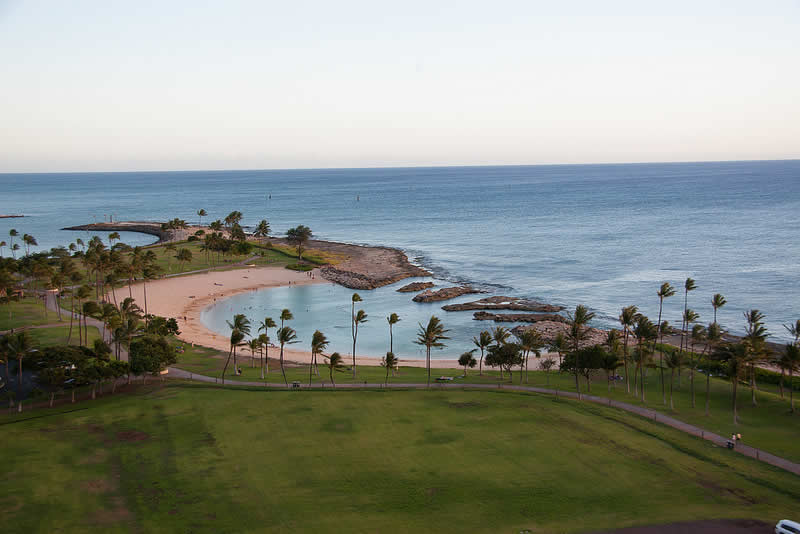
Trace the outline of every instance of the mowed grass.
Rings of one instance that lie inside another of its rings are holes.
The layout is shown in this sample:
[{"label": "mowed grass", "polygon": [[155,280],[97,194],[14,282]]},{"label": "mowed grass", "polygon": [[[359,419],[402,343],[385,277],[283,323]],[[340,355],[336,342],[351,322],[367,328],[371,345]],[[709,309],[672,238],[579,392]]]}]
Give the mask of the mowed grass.
[{"label": "mowed grass", "polygon": [[50,324],[58,322],[58,316],[56,312],[45,309],[40,299],[32,297],[27,297],[19,300],[13,300],[8,303],[0,304],[0,332],[25,326]]},{"label": "mowed grass", "polygon": [[[28,330],[30,336],[35,346],[44,347],[54,345],[66,345],[69,337],[69,326],[57,326],[59,327],[41,328],[36,328]],[[99,329],[93,326],[89,326],[87,330],[88,332],[88,342],[84,341],[83,345],[92,347],[95,340],[101,339]],[[73,327],[70,342],[71,345],[78,345],[78,328],[77,323]]]},{"label": "mowed grass", "polygon": [[[673,388],[674,411],[662,403],[660,378],[656,370],[650,370],[645,382],[646,401],[642,403],[639,397],[625,393],[625,382],[616,382],[610,393],[604,373],[599,373],[593,379],[591,394],[652,409],[726,437],[734,432],[741,433],[744,443],[800,463],[800,392],[795,392],[797,412],[791,414],[787,390],[785,399],[780,399],[775,385],[764,386],[756,392],[757,406],[752,406],[750,390],[742,384],[739,388],[738,396],[740,423],[733,425],[731,387],[730,382],[715,378],[711,379],[710,415],[705,416],[705,375],[695,373],[695,407],[692,409],[689,376],[685,370],[679,383],[676,375]],[[212,349],[184,344],[185,352],[178,355],[178,367],[197,374],[220,378],[227,354]],[[477,369],[470,369],[464,378],[462,369],[431,369],[432,380],[440,376],[454,377],[450,383],[489,384],[511,384],[507,375],[501,380],[499,371],[484,368],[483,376],[479,376]],[[528,385],[575,392],[574,376],[564,373],[552,372],[548,374],[530,371],[528,375]],[[333,373],[336,383],[379,383],[385,380],[385,368],[376,366],[358,366],[356,379],[349,371]],[[260,364],[257,358],[253,369],[248,351],[239,351],[239,359],[242,376],[234,376],[232,362],[228,369],[226,380],[260,382]],[[426,383],[428,374],[424,368],[402,367],[388,379],[390,383]],[[278,350],[270,349],[270,367],[266,382],[273,384],[283,384],[283,378],[278,367]],[[288,382],[298,381],[305,385],[309,379],[309,366],[285,367]],[[320,376],[311,374],[312,383],[330,383],[328,367],[319,366]],[[512,379],[515,385],[520,384],[520,372],[515,372]],[[581,378],[581,392],[586,393],[586,382]],[[665,377],[669,382],[669,373]]]},{"label": "mowed grass", "polygon": [[772,522],[795,511],[800,500],[800,478],[652,422],[605,407],[547,397],[507,392],[423,391],[257,391],[179,384],[141,388],[138,393],[63,407],[71,413],[42,410],[23,415],[32,419],[3,425],[5,462],[0,463],[0,477],[6,482],[0,495],[0,518],[6,532],[192,532],[523,532],[583,532],[606,528],[712,518],[753,518]]}]

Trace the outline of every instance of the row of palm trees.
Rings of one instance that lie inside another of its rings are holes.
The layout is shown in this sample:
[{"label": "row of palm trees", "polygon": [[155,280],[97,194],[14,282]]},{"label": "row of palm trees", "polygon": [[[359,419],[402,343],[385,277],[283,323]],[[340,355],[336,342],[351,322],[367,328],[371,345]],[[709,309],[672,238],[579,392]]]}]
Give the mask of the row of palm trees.
[{"label": "row of palm trees", "polygon": [[[19,243],[14,243],[14,239],[19,236],[19,232],[15,229],[9,229],[9,242],[4,241],[0,241],[0,257],[3,257],[3,249],[8,246],[13,258],[16,259],[16,253],[21,249]],[[26,250],[26,256],[30,255],[30,246],[39,246],[35,237],[26,233],[21,237]]]}]

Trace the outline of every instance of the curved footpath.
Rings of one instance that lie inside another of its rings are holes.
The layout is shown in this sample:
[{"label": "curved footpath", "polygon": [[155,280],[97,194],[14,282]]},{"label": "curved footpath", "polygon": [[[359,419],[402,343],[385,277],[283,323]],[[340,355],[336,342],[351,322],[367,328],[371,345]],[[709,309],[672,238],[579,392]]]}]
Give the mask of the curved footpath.
[{"label": "curved footpath", "polygon": [[[429,387],[425,384],[391,383],[387,385],[383,383],[365,383],[363,384],[338,384],[335,389],[451,389],[507,390],[551,395],[591,402],[620,409],[646,418],[711,442],[718,446],[726,447],[729,439],[652,410],[603,397],[530,386],[475,384],[433,384]],[[733,449],[741,454],[800,475],[800,464],[792,462],[786,459],[746,445],[738,444]],[[217,378],[194,374],[181,369],[170,367],[169,372],[170,377],[220,384]],[[285,386],[277,386],[259,382],[229,382],[225,386],[250,387],[262,387],[272,389],[285,389]],[[325,389],[325,383],[312,385],[301,384],[299,389]],[[329,384],[326,389],[333,389]]]}]

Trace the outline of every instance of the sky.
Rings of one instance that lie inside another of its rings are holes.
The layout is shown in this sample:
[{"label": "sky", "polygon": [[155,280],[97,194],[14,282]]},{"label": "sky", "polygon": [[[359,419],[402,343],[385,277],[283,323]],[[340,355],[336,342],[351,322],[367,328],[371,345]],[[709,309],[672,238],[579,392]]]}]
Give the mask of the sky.
[{"label": "sky", "polygon": [[237,169],[784,159],[800,157],[800,1],[534,1],[286,1],[0,0],[0,172],[26,172]]}]

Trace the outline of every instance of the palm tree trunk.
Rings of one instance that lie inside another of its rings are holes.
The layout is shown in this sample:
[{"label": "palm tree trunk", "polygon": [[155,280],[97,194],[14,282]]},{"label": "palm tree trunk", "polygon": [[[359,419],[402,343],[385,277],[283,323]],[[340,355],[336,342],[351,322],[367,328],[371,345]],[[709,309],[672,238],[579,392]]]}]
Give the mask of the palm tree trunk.
[{"label": "palm tree trunk", "polygon": [[430,346],[426,346],[426,356],[427,378],[427,385],[429,388],[430,384],[430,375],[431,377],[430,368]]},{"label": "palm tree trunk", "polygon": [[70,344],[73,327],[74,311],[74,297],[72,302],[71,305],[70,322],[68,335],[67,344],[68,345]]},{"label": "palm tree trunk", "polygon": [[232,352],[233,351],[233,347],[232,345],[230,352],[229,350],[229,355],[224,366],[222,374],[222,383],[224,386],[225,380],[225,375],[228,365],[230,361]]},{"label": "palm tree trunk", "polygon": [[268,375],[269,371],[269,362],[268,353],[269,347],[268,343],[265,343],[265,375]]},{"label": "palm tree trunk", "polygon": [[264,366],[264,350],[263,345],[260,349],[261,369],[261,374],[260,378],[263,380],[265,379]]},{"label": "palm tree trunk", "polygon": [[312,350],[311,360],[309,366],[309,385],[310,387],[312,383],[313,363],[315,354]]},{"label": "palm tree trunk", "polygon": [[628,353],[627,349],[628,343],[628,331],[626,326],[625,329],[623,347],[623,357],[625,372],[626,389],[628,394],[630,394],[630,382],[629,378],[628,357]]},{"label": "palm tree trunk", "polygon": [[790,389],[789,387],[790,395],[790,402],[791,412],[794,413],[795,411],[794,403],[793,398],[793,369],[791,368],[789,369],[790,385],[789,383]]},{"label": "palm tree trunk", "polygon": [[352,355],[353,365],[352,363],[353,378],[355,381],[356,375],[356,350],[357,330],[358,328],[356,323],[353,333],[353,346]]},{"label": "palm tree trunk", "polygon": [[733,394],[733,415],[734,425],[738,425],[737,397],[738,375],[734,374],[732,378],[733,382],[732,388]]},{"label": "palm tree trunk", "polygon": [[147,326],[148,320],[148,310],[147,303],[146,280],[147,282],[146,276],[143,280],[144,305],[145,315],[145,322]]},{"label": "palm tree trunk", "polygon": [[330,379],[333,386],[335,389],[335,382],[333,378],[333,367],[330,367],[329,369],[330,375]]},{"label": "palm tree trunk", "polygon": [[753,406],[757,406],[757,402],[755,392],[756,388],[755,371],[755,365],[751,363],[750,370],[750,377],[751,397],[751,401]]},{"label": "palm tree trunk", "polygon": [[709,405],[710,397],[710,374],[707,370],[706,376],[707,378],[706,383],[706,387],[705,410],[705,415],[708,416],[710,415]]},{"label": "palm tree trunk", "polygon": [[281,343],[280,360],[280,366],[281,370],[285,383],[285,384],[288,388],[288,382],[286,378],[284,367],[284,345],[285,344]]},{"label": "palm tree trunk", "polygon": [[781,375],[779,383],[779,391],[781,399],[784,399],[784,391],[783,384],[785,376],[785,369],[781,367]]},{"label": "palm tree trunk", "polygon": [[670,410],[674,410],[673,398],[673,394],[674,376],[675,372],[673,368],[671,371],[670,392]]},{"label": "palm tree trunk", "polygon": [[479,376],[482,376],[482,363],[484,356],[484,350],[482,346],[481,349],[481,356],[479,362]]}]

